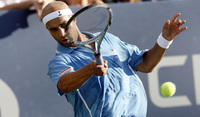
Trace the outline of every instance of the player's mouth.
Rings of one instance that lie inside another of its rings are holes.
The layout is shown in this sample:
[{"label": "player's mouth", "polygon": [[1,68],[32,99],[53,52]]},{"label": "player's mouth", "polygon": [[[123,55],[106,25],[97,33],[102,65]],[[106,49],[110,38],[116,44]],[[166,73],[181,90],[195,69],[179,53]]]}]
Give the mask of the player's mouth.
[{"label": "player's mouth", "polygon": [[63,39],[62,42],[65,43],[69,43],[69,40],[67,39]]},{"label": "player's mouth", "polygon": [[70,43],[69,39],[63,39],[62,42],[62,44],[60,44],[66,47],[73,47],[73,45],[74,44]]}]

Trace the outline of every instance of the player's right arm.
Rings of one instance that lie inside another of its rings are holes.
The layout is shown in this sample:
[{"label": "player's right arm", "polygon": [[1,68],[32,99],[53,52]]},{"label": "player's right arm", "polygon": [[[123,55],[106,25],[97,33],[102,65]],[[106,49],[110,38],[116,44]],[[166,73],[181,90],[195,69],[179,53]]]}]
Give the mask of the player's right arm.
[{"label": "player's right arm", "polygon": [[57,84],[57,87],[62,91],[65,93],[70,93],[68,92],[74,91],[84,85],[84,83],[94,75],[97,76],[104,76],[107,72],[108,67],[107,66],[107,62],[108,61],[104,60],[104,66],[98,65],[97,65],[95,61],[94,61],[80,69],[76,71],[65,73],[60,79]]}]

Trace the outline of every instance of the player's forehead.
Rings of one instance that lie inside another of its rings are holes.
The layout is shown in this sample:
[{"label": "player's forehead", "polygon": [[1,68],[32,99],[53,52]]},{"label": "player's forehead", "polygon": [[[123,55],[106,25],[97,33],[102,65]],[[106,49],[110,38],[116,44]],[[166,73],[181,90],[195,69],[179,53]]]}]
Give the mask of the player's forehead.
[{"label": "player's forehead", "polygon": [[55,2],[50,2],[50,3],[46,5],[42,11],[42,18],[43,18],[47,15],[53,12],[54,12],[58,13],[55,11],[59,11],[65,9],[69,9],[68,5],[65,3],[61,1],[53,1]]},{"label": "player's forehead", "polygon": [[64,18],[66,20],[70,18],[73,14],[71,10],[72,9],[67,8],[69,9],[64,9],[58,10],[51,12],[44,16],[42,20],[45,26],[48,22],[49,22],[53,20],[61,19]]},{"label": "player's forehead", "polygon": [[58,27],[62,24],[67,24],[67,23],[71,16],[62,16],[64,17],[59,17],[51,20],[46,23],[46,27],[49,28],[53,28]]}]

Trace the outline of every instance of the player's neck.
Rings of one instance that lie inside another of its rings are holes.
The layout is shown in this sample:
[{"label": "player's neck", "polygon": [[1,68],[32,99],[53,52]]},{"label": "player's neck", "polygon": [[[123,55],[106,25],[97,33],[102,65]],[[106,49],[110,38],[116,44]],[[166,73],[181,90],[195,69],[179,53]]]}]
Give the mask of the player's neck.
[{"label": "player's neck", "polygon": [[[93,37],[88,36],[90,35],[84,34],[81,36],[83,37],[83,41],[86,41],[92,38]],[[94,42],[89,44],[87,45],[90,45],[94,50],[95,48],[95,43]]]},{"label": "player's neck", "polygon": [[94,50],[95,48],[95,42],[93,42],[89,44]]}]

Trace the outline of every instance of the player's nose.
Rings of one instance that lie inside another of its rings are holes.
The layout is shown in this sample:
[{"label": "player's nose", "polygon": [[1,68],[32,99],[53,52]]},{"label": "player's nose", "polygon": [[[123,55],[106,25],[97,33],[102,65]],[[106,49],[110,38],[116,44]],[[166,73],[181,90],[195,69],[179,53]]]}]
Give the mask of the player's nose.
[{"label": "player's nose", "polygon": [[60,38],[61,37],[65,37],[66,35],[65,29],[64,28],[60,28],[59,33]]}]

